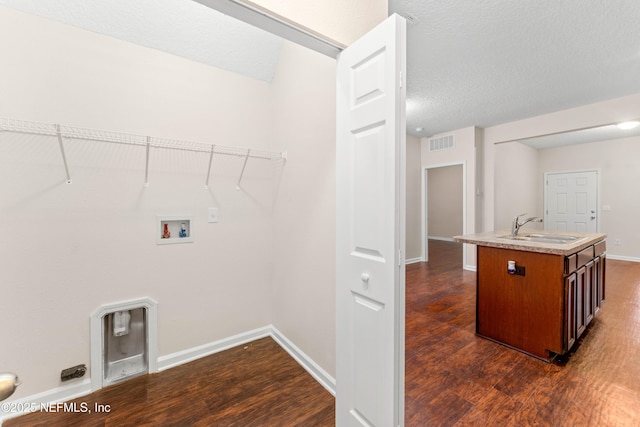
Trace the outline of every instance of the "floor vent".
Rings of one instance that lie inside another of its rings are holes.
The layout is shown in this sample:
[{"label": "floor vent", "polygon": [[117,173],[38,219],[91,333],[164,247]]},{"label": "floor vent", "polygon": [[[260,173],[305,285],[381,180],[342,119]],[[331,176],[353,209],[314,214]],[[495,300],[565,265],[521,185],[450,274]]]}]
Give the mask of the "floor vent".
[{"label": "floor vent", "polygon": [[429,139],[429,151],[431,152],[435,151],[446,150],[454,148],[455,143],[454,142],[454,134],[445,136],[434,138]]}]

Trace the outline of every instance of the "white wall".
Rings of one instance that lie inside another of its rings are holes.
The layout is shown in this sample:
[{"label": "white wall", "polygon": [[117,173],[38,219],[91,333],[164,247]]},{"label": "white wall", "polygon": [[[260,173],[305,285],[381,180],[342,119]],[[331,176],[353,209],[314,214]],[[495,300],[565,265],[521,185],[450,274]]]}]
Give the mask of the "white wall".
[{"label": "white wall", "polygon": [[[484,129],[484,169],[483,173],[484,203],[482,215],[484,219],[484,230],[492,230],[498,227],[499,223],[506,214],[497,211],[501,208],[500,194],[504,194],[502,180],[498,179],[502,166],[498,160],[497,153],[500,143],[538,136],[612,124],[640,117],[640,93],[547,114]],[[602,214],[602,226],[606,223],[610,226],[614,224],[613,233],[617,235],[621,234],[620,230],[634,230],[635,224],[631,219],[636,211],[626,211],[625,209]],[[553,152],[556,160],[567,164],[566,170],[570,169],[568,164],[574,164],[576,169],[582,169],[594,161],[583,156],[582,149],[583,145],[568,149],[576,151],[570,155],[559,147],[557,151],[545,153],[545,163]],[[608,253],[623,259],[629,258],[634,260],[638,257],[636,236],[632,232],[619,247],[614,246],[611,239],[616,239],[612,234],[609,238]],[[617,200],[628,196],[628,190],[621,196],[618,189],[627,188],[627,184],[616,183],[606,192],[602,189],[602,204],[609,204],[605,200],[605,194],[614,194]],[[611,161],[607,160],[610,146],[603,143],[606,148],[598,160],[603,170],[611,168]],[[543,209],[541,187],[537,189],[537,202],[538,210]],[[628,155],[622,157],[622,161],[634,158]],[[545,167],[540,163],[541,167],[547,168],[553,166],[548,162]],[[633,174],[629,174],[625,177],[637,179]],[[554,167],[565,168],[556,163]],[[624,166],[623,170],[629,171],[628,166]],[[612,169],[619,173],[617,166]],[[611,147],[611,153],[617,151]],[[607,233],[605,227],[600,230]],[[576,162],[572,159],[581,159]],[[626,202],[621,206],[627,206]]]},{"label": "white wall", "polygon": [[386,18],[388,14],[388,2],[384,0],[325,0],[321,1],[313,0],[253,0],[254,3],[275,13],[345,45],[349,45],[354,41]]},{"label": "white wall", "polygon": [[498,143],[523,139],[531,137],[594,127],[640,118],[640,94],[634,94],[623,97],[556,112],[490,127],[484,129],[484,147],[483,154],[484,158],[483,185],[484,201],[482,214],[483,218],[483,230],[488,231],[495,229],[495,179],[494,172],[499,166],[495,160],[495,144]]},{"label": "white wall", "polygon": [[[600,183],[599,189],[600,207],[607,204],[612,210],[599,212],[600,218],[600,232],[607,233],[608,253],[610,257],[640,261],[640,235],[635,224],[640,207],[640,197],[634,193],[635,184],[640,178],[636,160],[640,155],[640,137],[629,138],[539,150],[528,147],[518,142],[513,142],[495,145],[495,229],[509,228],[513,215],[523,212],[542,217],[544,213],[544,173],[569,172],[583,170],[598,170]],[[526,227],[542,229],[543,225],[531,224]],[[621,244],[615,245],[617,238]]]},{"label": "white wall", "polygon": [[[543,184],[543,179],[539,173],[537,150],[517,142],[511,142],[495,145],[495,152],[495,218],[494,222],[496,230],[505,229],[510,229],[514,216],[525,213],[531,216],[544,217],[543,205],[539,203],[538,193]],[[537,224],[530,223],[525,227],[529,228],[542,228]]]},{"label": "white wall", "polygon": [[463,234],[463,170],[462,165],[431,168],[427,170],[427,193],[428,197],[427,204],[428,232],[429,238],[436,238],[448,240],[455,236]]},{"label": "white wall", "polygon": [[[422,138],[422,167],[436,167],[460,163],[464,163],[466,192],[465,203],[465,224],[464,233],[469,234],[475,232],[476,220],[476,146],[481,144],[481,133],[475,127],[471,127],[445,133],[446,135],[453,134],[455,139],[455,148],[448,150],[429,152],[428,138]],[[476,259],[475,246],[471,245],[465,244],[465,267],[470,268],[475,267]],[[442,135],[435,135],[432,137],[437,137]]]},{"label": "white wall", "polygon": [[421,145],[420,138],[408,134],[406,137],[406,259],[411,260],[420,259],[422,255],[422,239],[421,235],[422,231],[422,190]]},{"label": "white wall", "polygon": [[[243,191],[234,191],[242,159],[216,156],[209,191],[203,188],[209,156],[173,151],[152,151],[148,188],[144,188],[144,151],[135,147],[89,142],[68,142],[67,151],[73,184],[64,184],[64,171],[56,140],[3,134],[0,144],[0,279],[3,307],[0,313],[4,344],[0,350],[0,370],[17,372],[23,383],[12,398],[19,398],[59,386],[61,369],[89,361],[89,316],[102,304],[146,296],[158,301],[159,356],[207,343],[271,323],[272,232],[273,164],[250,160],[243,181]],[[269,149],[272,114],[269,85],[175,57],[1,7],[0,12],[0,116],[22,119],[260,149]],[[156,214],[193,214],[195,243],[159,246],[155,245]],[[206,209],[211,206],[219,207],[220,223],[206,223]]]},{"label": "white wall", "polygon": [[[593,169],[599,170],[600,187],[599,192],[600,206],[609,205],[610,211],[600,212],[600,232],[607,233],[607,252],[610,257],[640,261],[640,228],[637,223],[640,212],[640,191],[637,184],[640,180],[640,170],[637,163],[640,158],[640,137],[627,138],[541,150],[539,154],[539,166],[538,175],[543,176],[545,172],[557,172]],[[540,185],[539,203],[543,203],[542,189]],[[620,246],[615,245],[616,238],[620,240]]]},{"label": "white wall", "polygon": [[277,328],[331,375],[335,377],[335,274],[335,184],[335,164],[336,64],[334,60],[285,41],[272,86],[272,107],[280,113],[274,118],[273,149],[286,151],[289,159],[276,178],[274,213],[274,227],[273,314],[273,323]]},{"label": "white wall", "polygon": [[[201,156],[174,152],[152,152],[149,188],[143,188],[144,154],[132,147],[75,143],[66,145],[74,184],[66,185],[57,146],[34,138],[2,136],[2,179],[0,207],[3,237],[0,249],[2,286],[10,290],[2,298],[12,303],[0,312],[0,322],[19,326],[2,337],[12,344],[12,352],[0,352],[0,368],[19,373],[23,383],[12,400],[58,386],[60,369],[79,363],[89,363],[89,315],[101,304],[149,295],[159,302],[159,357],[273,323],[332,375],[335,369],[334,172],[335,121],[333,60],[314,57],[289,44],[283,52],[283,62],[299,57],[310,60],[295,76],[281,70],[272,86],[158,52],[23,14],[4,7],[0,9],[0,53],[4,59],[0,74],[0,116],[98,129],[260,149],[287,149],[291,156],[287,166],[249,161],[240,193],[234,190],[242,159],[216,157],[209,192],[202,189],[208,161]],[[322,3],[261,0],[256,3],[347,45],[387,17],[386,1],[326,2]],[[194,244],[155,246],[155,214],[193,214],[195,239]],[[301,112],[286,84],[305,86],[306,113]],[[205,223],[206,207],[219,207],[220,224]],[[306,78],[320,69],[324,76],[310,84]],[[296,114],[294,126],[288,114]]]}]

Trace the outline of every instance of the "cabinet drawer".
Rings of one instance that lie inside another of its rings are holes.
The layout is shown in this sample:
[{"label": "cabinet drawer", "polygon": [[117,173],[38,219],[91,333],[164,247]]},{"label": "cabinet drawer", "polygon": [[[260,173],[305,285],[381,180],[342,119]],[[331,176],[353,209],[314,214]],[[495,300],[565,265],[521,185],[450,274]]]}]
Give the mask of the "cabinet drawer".
[{"label": "cabinet drawer", "polygon": [[586,264],[594,258],[594,246],[590,246],[577,253],[577,266],[580,267]]},{"label": "cabinet drawer", "polygon": [[604,240],[599,242],[594,245],[594,256],[598,256],[603,254],[606,250],[606,241]]},{"label": "cabinet drawer", "polygon": [[564,271],[565,275],[571,274],[572,273],[577,270],[577,254],[573,254],[565,257],[565,262]]}]

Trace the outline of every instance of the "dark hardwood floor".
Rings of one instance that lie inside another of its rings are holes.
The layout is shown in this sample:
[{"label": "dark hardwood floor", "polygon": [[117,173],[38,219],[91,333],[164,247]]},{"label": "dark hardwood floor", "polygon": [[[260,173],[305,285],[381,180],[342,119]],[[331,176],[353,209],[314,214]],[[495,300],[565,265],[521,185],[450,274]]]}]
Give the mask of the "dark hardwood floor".
[{"label": "dark hardwood floor", "polygon": [[[224,426],[246,427],[253,426],[334,426],[334,397],[317,382],[271,338],[264,338],[158,373],[137,377],[103,389],[75,400],[79,411],[83,402],[92,413],[60,412],[56,413],[38,412],[5,421],[4,426],[50,427],[54,426],[103,427],[144,426],[180,427],[187,426],[199,427]],[[97,412],[93,410],[96,405],[109,405],[109,412]]]},{"label": "dark hardwood floor", "polygon": [[[406,338],[406,402],[405,419],[408,426],[640,426],[640,263],[607,260],[607,300],[572,354],[557,363],[547,363],[475,336],[475,273],[462,270],[461,244],[433,240],[430,244],[430,262],[407,265]],[[5,426],[328,426],[334,425],[334,399],[269,337],[159,373],[136,378],[77,399],[78,403],[110,405],[109,413],[36,413],[5,421]]]},{"label": "dark hardwood floor", "polygon": [[640,426],[640,263],[607,260],[607,289],[606,302],[577,346],[569,356],[555,363],[547,363],[475,336],[475,273],[462,271],[462,250],[459,243],[430,241],[430,263],[411,264],[407,268],[406,358],[406,403],[405,418],[407,426],[623,426]]}]

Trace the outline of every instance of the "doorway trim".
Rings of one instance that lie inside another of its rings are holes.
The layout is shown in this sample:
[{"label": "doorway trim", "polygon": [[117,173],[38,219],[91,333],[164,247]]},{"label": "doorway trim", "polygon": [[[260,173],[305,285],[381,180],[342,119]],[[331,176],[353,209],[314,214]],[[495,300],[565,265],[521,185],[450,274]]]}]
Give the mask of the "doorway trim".
[{"label": "doorway trim", "polygon": [[[467,166],[465,160],[457,161],[431,165],[422,165],[421,194],[422,199],[421,208],[421,229],[422,253],[421,262],[428,262],[428,230],[427,223],[428,201],[428,181],[428,170],[433,169],[452,166],[462,166],[462,191],[463,221],[462,234],[467,234]],[[463,254],[462,267],[467,266],[467,251],[463,248]]]}]

